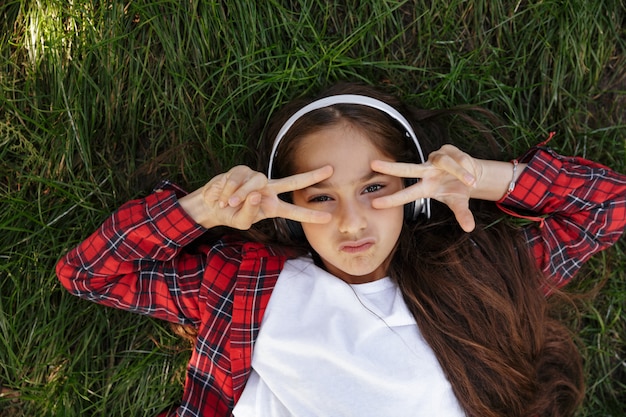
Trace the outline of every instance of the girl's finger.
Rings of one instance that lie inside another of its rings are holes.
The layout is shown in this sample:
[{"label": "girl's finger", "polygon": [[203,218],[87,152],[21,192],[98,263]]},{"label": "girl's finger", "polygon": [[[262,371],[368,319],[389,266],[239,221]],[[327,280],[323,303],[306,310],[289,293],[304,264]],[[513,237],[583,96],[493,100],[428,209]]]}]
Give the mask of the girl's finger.
[{"label": "girl's finger", "polygon": [[238,208],[232,208],[228,210],[236,210],[231,219],[230,226],[238,229],[245,230],[249,229],[251,225],[255,222],[258,217],[262,196],[259,192],[250,192],[246,197],[244,201],[240,204]]},{"label": "girl's finger", "polygon": [[307,172],[286,177],[274,180],[270,180],[269,187],[274,193],[279,194],[301,189],[311,186],[331,177],[334,169],[329,165]]},{"label": "girl's finger", "polygon": [[422,198],[431,197],[426,195],[420,183],[418,183],[389,195],[383,197],[379,197],[372,200],[372,207],[379,209],[383,209],[401,206],[408,203],[415,201]]},{"label": "girl's finger", "polygon": [[205,202],[208,206],[212,206],[217,203],[219,204],[219,200],[226,181],[226,174],[220,174],[211,179],[203,188],[202,193],[203,198]]},{"label": "girl's finger", "polygon": [[219,198],[219,207],[224,209],[228,204],[228,200],[233,194],[237,190],[250,174],[252,170],[245,166],[236,166],[229,170],[228,172],[224,173],[219,184],[221,187]]},{"label": "girl's finger", "polygon": [[458,223],[465,232],[470,232],[474,230],[475,226],[475,220],[473,215],[469,208],[468,200],[455,200],[451,201],[443,201],[450,208],[454,215]]},{"label": "girl's finger", "polygon": [[276,212],[274,217],[279,217],[305,223],[310,223],[321,224],[328,223],[331,219],[331,214],[327,212],[309,209],[294,205],[286,202],[280,201],[277,207]]},{"label": "girl's finger", "polygon": [[423,178],[439,174],[442,170],[453,176],[468,186],[474,186],[476,181],[474,175],[463,166],[465,165],[470,166],[474,165],[470,156],[450,145],[446,145],[440,149],[430,154],[427,162],[422,164],[405,163],[376,160],[372,161],[371,167],[374,171],[403,178]]},{"label": "girl's finger", "polygon": [[431,164],[427,162],[423,164],[406,163],[385,161],[381,160],[373,160],[371,163],[372,170],[383,174],[403,178],[423,178],[429,170],[433,170]]},{"label": "girl's finger", "polygon": [[445,145],[439,150],[434,152],[429,155],[428,161],[436,168],[446,171],[468,186],[474,186],[476,181],[475,176],[465,167],[474,167],[473,159],[466,153],[451,145]]},{"label": "girl's finger", "polygon": [[454,212],[457,221],[461,227],[465,232],[472,232],[475,228],[475,221],[472,212],[468,210],[460,213]]},{"label": "girl's finger", "polygon": [[254,171],[247,167],[244,168],[246,169],[236,170],[228,175],[220,198],[220,207],[225,207],[227,206],[236,207],[247,199],[248,195],[256,191],[260,191],[267,186],[267,177],[259,172]]}]

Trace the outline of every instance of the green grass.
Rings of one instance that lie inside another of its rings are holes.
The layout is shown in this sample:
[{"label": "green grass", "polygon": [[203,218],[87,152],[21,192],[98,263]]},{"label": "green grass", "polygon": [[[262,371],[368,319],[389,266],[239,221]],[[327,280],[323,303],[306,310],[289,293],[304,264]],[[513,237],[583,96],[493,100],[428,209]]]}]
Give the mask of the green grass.
[{"label": "green grass", "polygon": [[[585,0],[526,2],[438,0],[433,2],[373,0],[234,1],[160,0],[151,2],[31,1],[4,1],[0,6],[0,346],[0,381],[7,391],[0,396],[0,416],[152,416],[180,397],[188,351],[163,323],[94,305],[71,297],[57,283],[53,268],[58,258],[94,230],[105,217],[124,201],[146,193],[159,178],[168,177],[191,189],[240,160],[250,123],[298,94],[312,92],[333,81],[349,79],[384,85],[420,106],[434,108],[477,103],[501,115],[510,130],[510,157],[544,138],[550,130],[559,132],[551,145],[560,151],[597,160],[626,173],[626,9],[620,0],[592,1]],[[607,284],[580,304],[580,315],[567,320],[579,334],[586,363],[588,395],[580,416],[626,416],[626,245],[623,241],[588,264],[573,290],[590,291],[604,278]]]}]

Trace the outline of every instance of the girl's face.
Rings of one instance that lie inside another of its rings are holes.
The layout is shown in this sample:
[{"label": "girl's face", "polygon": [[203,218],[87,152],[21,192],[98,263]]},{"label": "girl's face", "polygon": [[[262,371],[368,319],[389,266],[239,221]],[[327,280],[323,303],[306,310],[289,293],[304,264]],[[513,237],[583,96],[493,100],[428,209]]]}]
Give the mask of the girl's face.
[{"label": "girl's face", "polygon": [[361,130],[346,122],[341,123],[301,138],[296,152],[295,163],[297,173],[305,172],[328,165],[334,167],[333,175],[325,181],[293,193],[294,204],[332,213],[332,220],[325,224],[302,224],[307,240],[320,257],[329,272],[349,283],[361,283],[373,281],[386,276],[388,264],[403,226],[403,206],[386,209],[374,209],[371,203],[373,199],[396,192],[403,188],[402,179],[372,171],[370,164],[375,159],[389,161],[394,160],[381,152]]}]

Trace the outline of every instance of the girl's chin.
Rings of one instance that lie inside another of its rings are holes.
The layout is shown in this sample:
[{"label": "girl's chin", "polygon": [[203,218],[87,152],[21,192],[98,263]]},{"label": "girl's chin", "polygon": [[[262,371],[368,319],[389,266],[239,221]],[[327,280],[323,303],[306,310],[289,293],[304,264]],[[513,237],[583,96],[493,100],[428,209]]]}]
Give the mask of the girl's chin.
[{"label": "girl's chin", "polygon": [[353,284],[357,284],[371,282],[382,278],[386,276],[380,267],[370,268],[349,268],[341,269],[331,266],[326,265],[326,270],[330,273],[346,282]]}]

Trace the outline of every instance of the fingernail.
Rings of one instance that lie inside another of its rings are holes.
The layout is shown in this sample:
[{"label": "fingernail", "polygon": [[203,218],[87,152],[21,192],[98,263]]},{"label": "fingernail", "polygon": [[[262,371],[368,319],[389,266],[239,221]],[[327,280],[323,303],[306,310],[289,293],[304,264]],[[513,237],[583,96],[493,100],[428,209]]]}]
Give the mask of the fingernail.
[{"label": "fingernail", "polygon": [[221,209],[225,208],[227,204],[223,201],[220,200],[218,204],[219,208]]},{"label": "fingernail", "polygon": [[239,197],[235,196],[229,198],[228,203],[231,207],[235,207],[236,206],[240,203],[241,199]]}]

